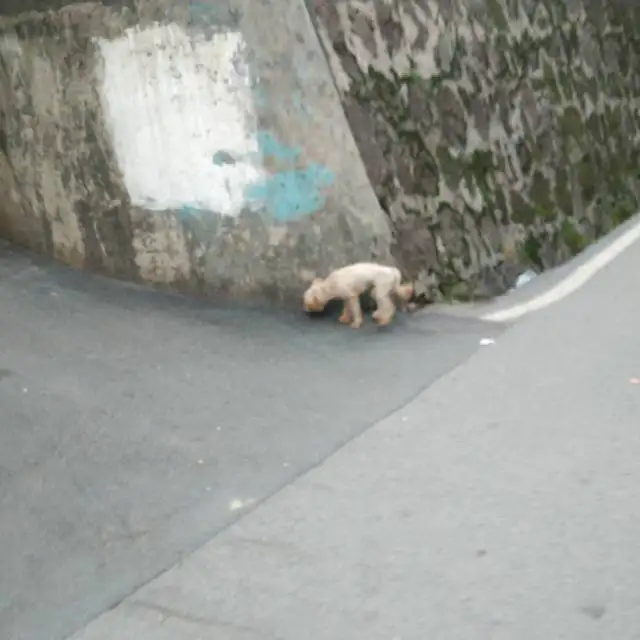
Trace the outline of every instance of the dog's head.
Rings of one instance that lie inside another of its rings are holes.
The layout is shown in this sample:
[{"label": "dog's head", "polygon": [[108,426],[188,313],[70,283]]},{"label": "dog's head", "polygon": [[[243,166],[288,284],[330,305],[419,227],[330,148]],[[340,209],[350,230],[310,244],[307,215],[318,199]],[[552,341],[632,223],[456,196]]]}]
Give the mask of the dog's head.
[{"label": "dog's head", "polygon": [[323,286],[324,280],[320,278],[315,278],[310,286],[303,295],[303,306],[305,311],[310,312],[322,312],[327,302]]}]

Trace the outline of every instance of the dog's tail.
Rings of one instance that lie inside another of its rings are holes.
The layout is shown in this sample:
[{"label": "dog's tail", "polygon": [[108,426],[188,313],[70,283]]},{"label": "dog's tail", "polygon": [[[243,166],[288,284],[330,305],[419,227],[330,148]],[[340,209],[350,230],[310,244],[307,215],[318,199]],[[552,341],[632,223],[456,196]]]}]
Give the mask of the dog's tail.
[{"label": "dog's tail", "polygon": [[414,289],[413,284],[409,283],[396,285],[394,292],[404,303],[408,302],[412,297],[414,293]]}]

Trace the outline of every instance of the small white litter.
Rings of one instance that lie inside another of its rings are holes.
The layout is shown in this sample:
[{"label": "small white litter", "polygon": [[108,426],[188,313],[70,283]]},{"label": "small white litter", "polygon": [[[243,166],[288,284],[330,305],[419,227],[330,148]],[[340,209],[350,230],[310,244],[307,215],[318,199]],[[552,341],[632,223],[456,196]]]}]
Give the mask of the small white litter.
[{"label": "small white litter", "polygon": [[237,511],[248,507],[254,504],[255,500],[251,498],[250,499],[244,500],[239,499],[235,499],[229,502],[229,511]]},{"label": "small white litter", "polygon": [[514,289],[517,289],[523,286],[532,280],[539,274],[532,270],[528,270],[520,274],[515,283]]}]

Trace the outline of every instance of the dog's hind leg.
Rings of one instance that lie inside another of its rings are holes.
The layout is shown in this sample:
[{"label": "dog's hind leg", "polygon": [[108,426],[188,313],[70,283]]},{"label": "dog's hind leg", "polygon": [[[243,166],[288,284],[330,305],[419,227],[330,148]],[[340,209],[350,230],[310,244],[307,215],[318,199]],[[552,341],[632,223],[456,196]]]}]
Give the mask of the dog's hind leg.
[{"label": "dog's hind leg", "polygon": [[360,305],[359,298],[356,294],[356,296],[350,296],[345,302],[345,310],[348,311],[351,317],[351,321],[350,326],[353,328],[359,328],[362,324],[363,319],[362,315],[362,311]]}]

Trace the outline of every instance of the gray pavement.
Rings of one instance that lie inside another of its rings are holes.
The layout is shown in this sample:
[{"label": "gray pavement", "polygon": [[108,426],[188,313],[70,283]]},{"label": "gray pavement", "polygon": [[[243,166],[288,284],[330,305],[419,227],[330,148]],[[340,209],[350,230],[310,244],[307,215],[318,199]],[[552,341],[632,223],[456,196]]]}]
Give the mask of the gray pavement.
[{"label": "gray pavement", "polygon": [[[5,246],[0,251],[0,640],[62,640],[222,531],[251,508],[321,462],[347,442],[401,406],[477,350],[480,337],[500,334],[501,328],[436,314],[403,316],[388,330],[351,331],[327,319],[312,321],[302,314],[223,308],[51,266]],[[232,598],[241,574],[218,570],[206,580]],[[296,554],[265,544],[263,560],[280,556],[284,563],[275,573],[289,583],[284,573]],[[180,621],[174,618],[162,625],[163,632],[178,640]],[[245,554],[253,548],[250,542],[232,564],[251,573]],[[296,626],[284,616],[277,632],[291,638]],[[293,527],[299,516],[294,513],[272,526]],[[145,639],[146,635],[107,633],[104,637]],[[379,470],[383,475],[396,464],[392,455]],[[215,639],[239,637],[232,626]],[[254,627],[251,615],[237,628]],[[305,591],[305,584],[290,582],[291,589]],[[360,488],[345,485],[345,496]],[[256,581],[265,567],[256,563]],[[209,639],[214,632],[209,628],[200,634]],[[260,629],[253,637],[268,638]],[[301,563],[290,578],[305,568]]]},{"label": "gray pavement", "polygon": [[[634,246],[571,297],[518,323],[410,401],[212,539],[208,544],[75,635],[72,640],[300,640],[634,640],[640,636],[640,386],[632,380],[640,377],[640,298],[636,281],[640,268],[640,246]],[[397,333],[427,360],[430,345],[402,327]],[[374,385],[378,394],[390,392],[387,378]],[[396,361],[385,365],[396,372]]]}]

